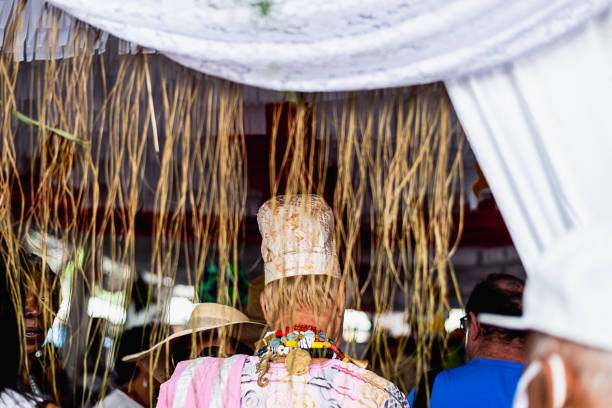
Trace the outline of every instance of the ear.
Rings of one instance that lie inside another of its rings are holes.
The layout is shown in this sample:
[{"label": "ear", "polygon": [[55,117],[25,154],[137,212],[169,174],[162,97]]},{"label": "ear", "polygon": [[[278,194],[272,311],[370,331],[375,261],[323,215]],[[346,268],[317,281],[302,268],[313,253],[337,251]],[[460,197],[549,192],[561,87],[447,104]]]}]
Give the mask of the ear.
[{"label": "ear", "polygon": [[260,303],[264,318],[268,325],[270,326],[270,322],[268,314],[266,307],[265,299],[263,291],[261,291],[260,294]]},{"label": "ear", "polygon": [[469,312],[469,327],[468,331],[469,337],[473,340],[475,340],[479,338],[482,334],[482,327],[478,321],[476,316],[473,312]]},{"label": "ear", "polygon": [[565,363],[559,354],[553,354],[542,360],[542,369],[533,379],[528,386],[527,389],[529,400],[529,406],[533,407],[552,408],[561,408],[565,406],[569,399],[569,393],[572,388],[573,381]]},{"label": "ear", "polygon": [[528,407],[543,408],[552,408],[552,389],[550,379],[544,372],[544,367],[530,382],[527,386],[527,392],[529,404]]},{"label": "ear", "polygon": [[563,359],[559,354],[556,353],[549,356],[543,363],[543,374],[545,378],[546,386],[546,392],[550,397],[551,404],[549,406],[552,408],[559,408],[564,407],[568,399],[568,391],[571,389],[569,371]]}]

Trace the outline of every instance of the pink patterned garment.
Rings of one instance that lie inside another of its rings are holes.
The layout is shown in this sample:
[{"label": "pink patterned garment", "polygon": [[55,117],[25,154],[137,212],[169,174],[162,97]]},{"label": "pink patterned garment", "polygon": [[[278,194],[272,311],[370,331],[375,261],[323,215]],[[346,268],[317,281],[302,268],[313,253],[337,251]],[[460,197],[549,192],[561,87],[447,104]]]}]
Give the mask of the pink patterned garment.
[{"label": "pink patterned garment", "polygon": [[352,407],[374,407],[399,408],[408,407],[406,397],[394,384],[365,369],[360,368],[350,363],[345,363],[337,359],[329,360],[323,363],[311,365],[309,372],[302,376],[289,376],[284,363],[276,363],[271,365],[266,376],[269,380],[268,386],[260,387],[257,383],[258,376],[256,368],[259,357],[248,357],[245,362],[242,375],[241,386],[241,408],[257,408],[262,407],[269,408]]},{"label": "pink patterned garment", "polygon": [[180,406],[201,408],[210,407],[239,408],[277,408],[362,407],[409,408],[405,395],[395,385],[369,371],[336,359],[311,365],[309,372],[301,376],[290,376],[283,363],[271,364],[266,377],[270,382],[263,388],[257,384],[257,368],[259,357],[234,356],[228,359],[205,358],[186,362],[181,362],[170,380],[162,385],[158,408],[167,408]]},{"label": "pink patterned garment", "polygon": [[179,362],[170,380],[162,384],[157,404],[157,408],[172,408],[195,407],[202,408],[213,407],[236,408],[240,407],[240,381],[246,355],[236,355],[229,358],[221,359],[207,357]]}]

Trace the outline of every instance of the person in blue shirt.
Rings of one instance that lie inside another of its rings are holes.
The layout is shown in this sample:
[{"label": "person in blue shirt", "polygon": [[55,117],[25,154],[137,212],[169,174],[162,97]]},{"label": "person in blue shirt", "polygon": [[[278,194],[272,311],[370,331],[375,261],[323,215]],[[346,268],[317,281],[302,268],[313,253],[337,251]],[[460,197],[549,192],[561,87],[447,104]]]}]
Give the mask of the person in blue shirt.
[{"label": "person in blue shirt", "polygon": [[[452,369],[442,371],[435,375],[427,376],[434,381],[430,396],[430,408],[450,407],[457,408],[511,408],[517,385],[524,368],[526,332],[506,329],[479,323],[477,316],[481,313],[492,313],[500,315],[522,316],[522,295],[525,281],[511,275],[503,274],[491,274],[483,281],[476,285],[466,305],[466,314],[461,320],[461,326],[466,336],[466,354],[468,361],[466,365]],[[408,400],[411,408],[427,407],[427,391],[425,381],[421,381],[409,395]]]}]

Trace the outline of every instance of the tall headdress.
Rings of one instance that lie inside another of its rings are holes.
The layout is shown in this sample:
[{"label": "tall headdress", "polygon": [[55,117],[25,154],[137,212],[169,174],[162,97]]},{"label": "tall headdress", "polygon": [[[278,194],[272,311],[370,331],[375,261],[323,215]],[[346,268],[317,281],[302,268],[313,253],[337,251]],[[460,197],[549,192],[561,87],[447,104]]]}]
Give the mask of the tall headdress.
[{"label": "tall headdress", "polygon": [[340,279],[340,270],[338,258],[335,247],[334,232],[334,219],[332,211],[323,198],[317,195],[284,195],[274,197],[263,204],[260,208],[257,216],[259,228],[262,236],[262,256],[264,261],[265,279],[266,284],[282,278],[301,275],[327,275]]}]

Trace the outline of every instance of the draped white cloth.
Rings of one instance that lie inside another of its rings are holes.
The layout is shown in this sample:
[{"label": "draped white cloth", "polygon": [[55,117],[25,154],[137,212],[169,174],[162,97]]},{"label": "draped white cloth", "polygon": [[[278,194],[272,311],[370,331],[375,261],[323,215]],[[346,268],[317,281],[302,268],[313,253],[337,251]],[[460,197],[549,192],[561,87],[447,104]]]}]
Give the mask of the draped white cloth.
[{"label": "draped white cloth", "polygon": [[50,4],[59,7],[75,17],[125,40],[157,50],[180,63],[196,70],[238,82],[269,89],[304,91],[328,91],[370,89],[410,85],[454,78],[507,62],[520,55],[541,45],[581,24],[609,5],[611,0],[373,0],[262,0],[258,1],[242,0],[47,0]]},{"label": "draped white cloth", "polygon": [[547,333],[593,346],[612,350],[612,328],[604,323],[609,319],[607,306],[612,286],[612,259],[610,255],[612,195],[612,68],[612,12],[607,12],[591,21],[584,27],[561,38],[557,42],[502,67],[480,74],[446,82],[447,89],[476,156],[487,178],[528,274],[524,297],[524,319],[482,317],[486,322],[511,327],[533,328]]},{"label": "draped white cloth", "polygon": [[612,208],[612,191],[610,179],[612,171],[612,14],[608,12],[593,20],[585,27],[530,55],[488,72],[446,82],[453,104],[478,161],[486,176],[527,271],[566,233],[577,226],[588,225],[609,213]]},{"label": "draped white cloth", "polygon": [[[191,68],[239,82],[271,89],[318,91],[383,88],[445,79],[453,102],[500,207],[527,270],[561,233],[600,214],[610,203],[610,192],[602,190],[612,162],[604,152],[612,152],[608,132],[612,123],[610,83],[610,16],[605,11],[612,0],[389,0],[382,2],[375,0],[264,0],[257,2],[242,0],[47,0],[51,4],[77,18],[131,43],[155,49]],[[42,0],[31,0],[24,38],[26,55],[35,56],[46,30]],[[4,25],[15,0],[4,0],[0,8],[0,23]],[[68,33],[75,21],[64,16],[59,32]],[[102,36],[99,47],[103,50],[106,37]]]},{"label": "draped white cloth", "polygon": [[[609,180],[612,170],[612,31],[611,0],[296,0],[47,0],[74,17],[126,41],[128,51],[134,51],[137,45],[157,50],[172,59],[195,70],[253,86],[282,91],[338,91],[395,87],[445,80],[456,111],[493,192],[528,274],[525,305],[527,312],[548,311],[535,318],[553,334],[568,335],[563,330],[577,321],[555,311],[571,293],[577,274],[564,274],[561,278],[567,291],[555,290],[555,270],[543,269],[540,259],[547,259],[546,265],[560,265],[549,259],[578,231],[592,231],[592,226],[607,216],[612,206],[612,191]],[[47,57],[44,49],[39,49],[49,28],[41,24],[42,0],[30,0],[31,9],[23,39],[26,59]],[[14,0],[0,2],[0,29],[4,28]],[[76,21],[65,16],[59,30],[67,35]],[[592,320],[576,333],[575,340],[601,321]],[[104,51],[105,33],[99,41],[98,50]],[[542,296],[539,288],[551,289]],[[585,290],[576,296],[590,296]]]},{"label": "draped white cloth", "polygon": [[[25,5],[23,12],[23,18],[19,26],[17,39],[12,46],[16,59],[23,61],[41,60],[51,58],[69,58],[80,50],[71,42],[77,20],[68,14],[62,14],[58,20],[57,29],[57,38],[52,38],[53,27],[52,10],[45,7],[45,0],[29,0]],[[9,24],[16,15],[17,0],[0,0],[0,44],[4,43],[4,36]],[[106,44],[110,35],[103,31],[95,41],[92,34],[91,40],[92,44],[91,49],[101,53],[106,51]],[[142,49],[136,44],[119,40],[118,49],[119,54],[134,53]],[[152,50],[144,50],[150,52]]]}]

